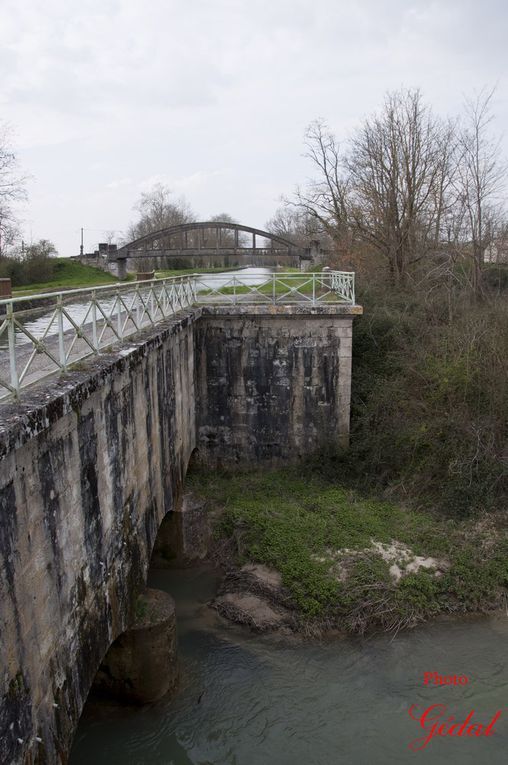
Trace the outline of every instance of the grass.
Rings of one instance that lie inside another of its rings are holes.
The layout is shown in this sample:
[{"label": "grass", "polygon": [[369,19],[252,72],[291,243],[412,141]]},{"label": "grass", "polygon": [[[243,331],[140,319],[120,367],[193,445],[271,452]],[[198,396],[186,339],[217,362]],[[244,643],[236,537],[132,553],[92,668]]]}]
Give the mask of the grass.
[{"label": "grass", "polygon": [[31,294],[59,289],[70,289],[81,288],[111,284],[119,281],[116,277],[100,269],[80,263],[76,260],[71,260],[68,258],[54,258],[54,271],[53,276],[49,281],[30,284],[13,290],[13,295],[18,296]]},{"label": "grass", "polygon": [[[364,497],[331,481],[318,472],[289,469],[223,474],[196,471],[189,475],[190,487],[220,509],[216,532],[218,538],[232,540],[237,566],[249,561],[265,564],[278,570],[302,619],[359,632],[375,627],[391,630],[412,626],[439,613],[459,613],[485,611],[499,607],[506,602],[508,583],[508,535],[505,529],[492,534],[491,524],[444,518],[422,510],[412,510]],[[417,555],[449,560],[450,567],[440,578],[421,568],[417,574],[408,574],[395,584],[389,572],[389,564],[371,548],[372,540],[390,544],[394,539],[408,546]],[[349,555],[347,582],[339,581],[330,552],[346,548],[361,553]]]},{"label": "grass", "polygon": [[[56,258],[52,260],[54,271],[54,275],[50,280],[27,285],[13,289],[13,295],[19,296],[60,289],[69,289],[82,288],[112,284],[121,281],[111,274],[95,267],[82,264],[78,261],[67,258]],[[169,270],[156,271],[156,278],[165,278],[173,276],[182,276],[195,273],[196,269],[175,269]],[[214,268],[200,270],[199,273],[215,273],[238,269]],[[134,274],[129,274],[127,280],[131,282],[135,278]]]}]

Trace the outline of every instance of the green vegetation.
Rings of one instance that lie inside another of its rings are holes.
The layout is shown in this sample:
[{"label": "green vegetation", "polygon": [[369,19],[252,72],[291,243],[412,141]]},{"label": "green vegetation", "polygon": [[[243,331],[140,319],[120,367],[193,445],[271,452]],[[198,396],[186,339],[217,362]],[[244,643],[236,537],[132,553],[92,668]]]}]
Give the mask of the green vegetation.
[{"label": "green vegetation", "polygon": [[505,510],[508,497],[507,425],[508,421],[508,303],[503,295],[491,294],[481,302],[473,301],[463,292],[448,297],[444,288],[427,292],[389,291],[378,288],[363,291],[358,301],[364,304],[364,317],[355,321],[353,349],[352,414],[351,448],[340,464],[350,483],[417,506],[426,505],[459,518],[491,510]]},{"label": "green vegetation", "polygon": [[[353,632],[360,632],[373,627],[394,630],[413,625],[439,613],[459,613],[485,611],[504,605],[508,591],[508,530],[500,527],[494,516],[480,521],[460,521],[423,510],[408,509],[389,503],[362,497],[356,492],[338,485],[326,475],[332,465],[324,463],[304,468],[224,474],[196,471],[189,474],[190,489],[206,498],[219,511],[216,532],[219,539],[229,541],[229,551],[239,566],[249,561],[266,564],[278,570],[304,623],[341,627]],[[372,545],[373,541],[390,545],[395,541],[418,555],[446,562],[439,577],[432,569],[406,574],[397,584],[389,572],[390,565]]]},{"label": "green vegetation", "polygon": [[[218,546],[239,566],[248,561],[266,564],[279,571],[302,625],[339,627],[355,633],[374,628],[396,631],[440,614],[487,612],[506,606],[508,599],[508,524],[505,517],[508,494],[507,426],[508,422],[508,309],[504,268],[496,267],[484,281],[485,297],[479,300],[452,279],[426,280],[416,288],[391,288],[380,278],[361,279],[359,301],[364,307],[364,317],[354,320],[351,443],[348,452],[320,457],[320,464],[307,464],[304,469],[237,473],[230,475],[196,473],[190,476],[191,487],[220,509],[217,533],[222,542]],[[433,567],[405,571],[404,554],[414,563],[414,556],[434,559]],[[403,572],[397,581],[394,564]]]},{"label": "green vegetation", "polygon": [[[27,282],[22,281],[23,287],[19,286],[19,281],[13,279],[14,291],[15,295],[21,295],[61,289],[71,289],[111,284],[119,281],[116,277],[95,267],[84,265],[76,260],[65,258],[52,258],[50,264],[50,270],[45,279]],[[4,274],[0,263],[0,276]]]},{"label": "green vegetation", "polygon": [[140,623],[145,619],[148,613],[148,603],[145,596],[141,594],[137,596],[134,606],[134,613],[136,622]]}]

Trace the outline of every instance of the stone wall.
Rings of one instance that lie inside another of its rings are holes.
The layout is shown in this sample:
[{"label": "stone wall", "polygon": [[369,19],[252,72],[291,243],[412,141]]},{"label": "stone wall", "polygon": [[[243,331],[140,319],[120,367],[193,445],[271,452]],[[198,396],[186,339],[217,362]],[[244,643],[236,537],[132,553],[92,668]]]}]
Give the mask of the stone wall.
[{"label": "stone wall", "polygon": [[189,458],[194,447],[194,311],[157,329],[117,353],[91,363],[88,372],[79,372],[24,397],[23,405],[2,409],[3,425],[0,441],[0,663],[2,694],[0,710],[0,762],[12,765],[19,762],[64,763],[71,739],[96,671],[112,641],[130,625],[134,597],[145,580],[152,548],[162,518],[178,502]]},{"label": "stone wall", "polygon": [[332,306],[327,307],[251,306],[205,308],[196,331],[197,409],[199,459],[211,465],[266,461],[273,464],[301,458],[320,450],[347,446],[349,433],[352,333],[353,316],[361,311],[360,307]]}]

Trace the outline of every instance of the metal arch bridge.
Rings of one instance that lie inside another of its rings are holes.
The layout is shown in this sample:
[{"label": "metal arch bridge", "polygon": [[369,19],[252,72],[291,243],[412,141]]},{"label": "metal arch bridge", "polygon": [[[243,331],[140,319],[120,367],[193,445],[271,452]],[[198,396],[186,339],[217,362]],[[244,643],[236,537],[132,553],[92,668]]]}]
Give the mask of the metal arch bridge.
[{"label": "metal arch bridge", "polygon": [[[129,243],[108,254],[108,261],[118,261],[134,258],[175,257],[227,255],[252,257],[255,261],[263,256],[295,260],[299,262],[312,259],[310,248],[302,248],[295,245],[290,240],[266,231],[236,223],[221,221],[204,221],[176,225],[148,234]],[[265,240],[260,247],[260,240]]]}]

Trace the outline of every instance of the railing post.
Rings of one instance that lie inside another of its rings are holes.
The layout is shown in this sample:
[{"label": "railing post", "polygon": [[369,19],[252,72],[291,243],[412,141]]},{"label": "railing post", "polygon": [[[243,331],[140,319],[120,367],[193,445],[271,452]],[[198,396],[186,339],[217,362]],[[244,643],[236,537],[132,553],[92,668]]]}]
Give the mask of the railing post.
[{"label": "railing post", "polygon": [[122,339],[123,337],[122,327],[121,310],[120,292],[118,289],[117,294],[117,319],[118,335],[119,339]]},{"label": "railing post", "polygon": [[276,285],[275,272],[273,272],[272,275],[272,299],[274,306],[276,302]]},{"label": "railing post", "polygon": [[141,303],[140,292],[139,283],[136,287],[136,315],[138,328],[140,326],[141,322]]},{"label": "railing post", "polygon": [[312,275],[312,304],[315,305],[316,301],[316,275],[314,272]]},{"label": "railing post", "polygon": [[57,311],[58,315],[57,319],[58,323],[58,334],[59,354],[60,366],[62,371],[67,372],[67,363],[65,351],[64,338],[63,315],[63,299],[61,293],[57,299]]},{"label": "railing post", "polygon": [[92,344],[94,348],[97,354],[99,350],[98,344],[97,325],[97,306],[96,293],[94,290],[92,293]]},{"label": "railing post", "polygon": [[13,310],[13,304],[9,303],[6,307],[6,316],[8,323],[8,338],[9,350],[10,372],[11,384],[14,390],[14,395],[16,399],[19,397],[19,393],[20,387],[16,364],[16,337]]}]

